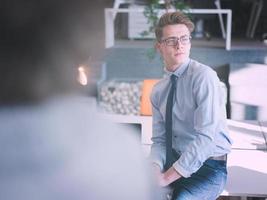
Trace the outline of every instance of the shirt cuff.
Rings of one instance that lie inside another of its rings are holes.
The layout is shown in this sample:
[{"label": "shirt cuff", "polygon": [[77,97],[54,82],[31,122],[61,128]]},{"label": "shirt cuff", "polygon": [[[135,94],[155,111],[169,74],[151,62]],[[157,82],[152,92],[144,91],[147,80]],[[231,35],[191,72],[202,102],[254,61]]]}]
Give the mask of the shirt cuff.
[{"label": "shirt cuff", "polygon": [[178,159],[173,165],[174,169],[182,176],[186,178],[190,177],[191,175],[192,174],[185,169],[179,164]]}]

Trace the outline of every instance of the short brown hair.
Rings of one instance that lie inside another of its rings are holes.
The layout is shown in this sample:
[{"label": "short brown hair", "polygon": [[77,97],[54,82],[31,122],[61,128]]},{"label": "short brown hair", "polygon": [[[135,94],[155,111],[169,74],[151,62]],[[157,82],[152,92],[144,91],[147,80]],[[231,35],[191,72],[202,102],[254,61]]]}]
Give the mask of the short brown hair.
[{"label": "short brown hair", "polygon": [[160,18],[158,23],[155,29],[155,33],[157,41],[160,41],[162,37],[163,33],[163,28],[168,25],[183,24],[189,29],[190,33],[192,33],[194,29],[194,25],[192,21],[183,13],[179,11],[175,11],[177,12],[172,12],[163,14]]}]

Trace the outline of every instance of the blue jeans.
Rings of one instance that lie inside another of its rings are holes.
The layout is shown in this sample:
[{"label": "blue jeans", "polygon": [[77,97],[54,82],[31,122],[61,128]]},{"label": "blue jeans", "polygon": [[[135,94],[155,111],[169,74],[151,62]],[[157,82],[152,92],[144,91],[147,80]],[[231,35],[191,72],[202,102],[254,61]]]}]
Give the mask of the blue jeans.
[{"label": "blue jeans", "polygon": [[226,165],[226,161],[217,160],[213,160],[209,159],[210,160],[205,161],[202,167],[188,178],[181,178],[172,184],[174,191],[173,190],[172,200],[215,200],[222,192],[224,188],[226,182],[227,174]]}]

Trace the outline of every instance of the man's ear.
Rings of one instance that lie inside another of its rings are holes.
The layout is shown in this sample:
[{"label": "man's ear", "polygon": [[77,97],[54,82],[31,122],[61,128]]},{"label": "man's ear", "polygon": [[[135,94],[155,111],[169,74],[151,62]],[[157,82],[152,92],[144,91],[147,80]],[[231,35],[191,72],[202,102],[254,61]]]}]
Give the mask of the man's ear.
[{"label": "man's ear", "polygon": [[154,47],[157,51],[157,52],[161,53],[161,44],[158,42],[156,42],[154,46]]}]

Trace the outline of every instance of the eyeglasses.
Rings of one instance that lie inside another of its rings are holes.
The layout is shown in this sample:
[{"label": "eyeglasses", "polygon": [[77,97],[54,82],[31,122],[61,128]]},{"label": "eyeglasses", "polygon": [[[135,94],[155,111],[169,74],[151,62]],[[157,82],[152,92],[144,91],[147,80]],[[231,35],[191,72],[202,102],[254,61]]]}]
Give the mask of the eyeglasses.
[{"label": "eyeglasses", "polygon": [[178,42],[179,42],[179,40],[182,45],[186,45],[190,43],[191,39],[191,36],[187,35],[183,35],[185,36],[177,37],[171,37],[161,40],[162,43],[163,41],[166,46],[177,46]]}]

